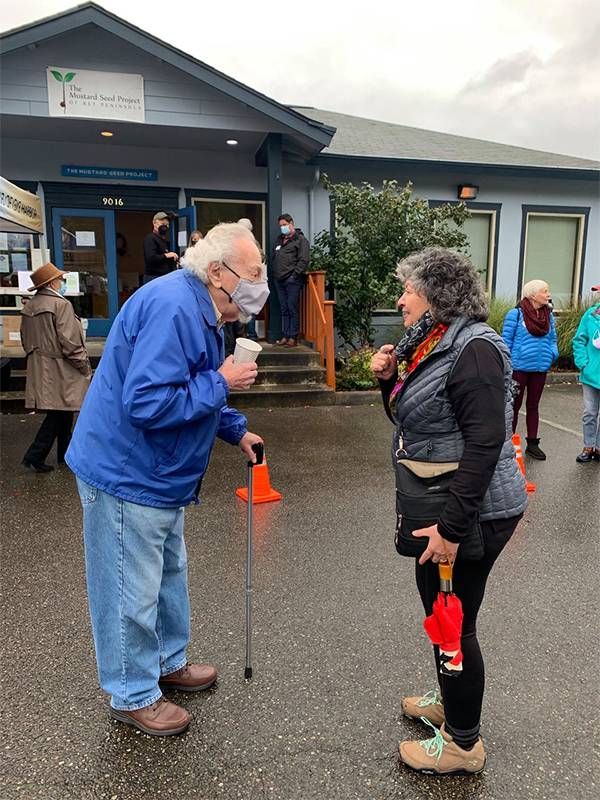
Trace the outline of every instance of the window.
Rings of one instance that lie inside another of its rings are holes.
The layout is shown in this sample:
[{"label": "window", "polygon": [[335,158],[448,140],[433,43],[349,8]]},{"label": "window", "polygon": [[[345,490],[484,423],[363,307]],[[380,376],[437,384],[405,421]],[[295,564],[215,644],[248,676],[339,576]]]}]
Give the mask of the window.
[{"label": "window", "polygon": [[519,293],[524,284],[533,279],[542,279],[549,284],[555,308],[569,308],[578,297],[588,209],[563,209],[552,210],[523,207],[524,216],[523,225],[521,267]]},{"label": "window", "polygon": [[236,222],[241,218],[249,218],[253,225],[253,233],[260,246],[264,251],[265,233],[265,201],[238,199],[203,198],[192,197],[191,203],[196,207],[197,221],[197,227],[204,235],[215,225],[221,222]]},{"label": "window", "polygon": [[[480,274],[486,291],[489,295],[493,294],[495,283],[495,276],[497,260],[497,250],[501,204],[491,203],[468,202],[466,205],[471,216],[465,221],[461,229],[467,238],[466,252]],[[429,206],[434,207],[447,204],[454,205],[458,201],[429,200]],[[450,227],[455,223],[449,222]]]},{"label": "window", "polygon": [[[24,233],[10,233],[2,232],[0,236],[0,285],[7,293],[11,290],[18,291],[18,271],[32,271],[32,235]],[[4,307],[20,306],[20,301],[16,294],[13,298],[4,294],[0,304]]]},{"label": "window", "polygon": [[467,237],[467,253],[481,276],[482,281],[487,292],[491,294],[492,288],[495,245],[496,212],[472,209],[470,208],[471,217],[464,222],[462,229]]}]

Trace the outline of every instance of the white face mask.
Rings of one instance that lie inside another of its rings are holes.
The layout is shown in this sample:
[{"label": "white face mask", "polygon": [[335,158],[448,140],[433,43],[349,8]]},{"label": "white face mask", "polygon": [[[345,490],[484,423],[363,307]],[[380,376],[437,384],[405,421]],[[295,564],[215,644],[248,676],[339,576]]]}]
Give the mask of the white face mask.
[{"label": "white face mask", "polygon": [[238,284],[231,294],[221,287],[222,291],[228,296],[230,301],[236,305],[240,311],[240,321],[246,322],[261,311],[269,296],[270,292],[266,280],[256,281],[250,281],[241,277],[223,261],[222,263],[226,268],[240,279]]}]

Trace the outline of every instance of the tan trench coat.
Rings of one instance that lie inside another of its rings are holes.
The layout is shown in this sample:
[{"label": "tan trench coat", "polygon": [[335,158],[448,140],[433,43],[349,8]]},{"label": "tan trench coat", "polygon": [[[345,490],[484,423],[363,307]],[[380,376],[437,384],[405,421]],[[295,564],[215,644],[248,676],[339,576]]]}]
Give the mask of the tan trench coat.
[{"label": "tan trench coat", "polygon": [[82,326],[69,301],[46,288],[42,288],[26,304],[22,311],[21,336],[23,347],[28,356],[25,405],[28,409],[79,411],[90,381],[91,368],[84,342]]}]

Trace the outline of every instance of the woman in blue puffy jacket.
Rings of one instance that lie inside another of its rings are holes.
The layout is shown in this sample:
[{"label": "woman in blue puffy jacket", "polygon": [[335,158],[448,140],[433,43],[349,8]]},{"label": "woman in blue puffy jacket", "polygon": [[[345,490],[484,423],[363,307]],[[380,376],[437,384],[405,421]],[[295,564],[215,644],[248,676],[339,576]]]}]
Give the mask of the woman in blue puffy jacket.
[{"label": "woman in blue puffy jacket", "polygon": [[537,459],[545,460],[546,456],[539,446],[538,428],[539,424],[539,404],[545,383],[547,371],[558,357],[557,337],[554,321],[549,304],[550,300],[550,292],[548,284],[541,280],[530,280],[523,287],[521,300],[515,308],[510,310],[504,320],[502,335],[511,353],[513,369],[513,377],[518,386],[518,393],[514,401],[513,434],[517,428],[518,414],[525,394],[527,390],[526,409],[527,445],[525,453]]}]

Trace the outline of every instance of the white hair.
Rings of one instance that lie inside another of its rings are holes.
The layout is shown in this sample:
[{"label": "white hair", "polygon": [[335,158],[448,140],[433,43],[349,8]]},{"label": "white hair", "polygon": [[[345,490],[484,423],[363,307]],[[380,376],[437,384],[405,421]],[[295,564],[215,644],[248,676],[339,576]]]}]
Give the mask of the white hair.
[{"label": "white hair", "polygon": [[253,225],[250,219],[246,218],[242,218],[237,221],[237,225],[241,225],[248,229],[249,231],[253,231]]},{"label": "white hair", "polygon": [[235,249],[236,242],[241,239],[246,239],[255,243],[254,237],[248,229],[239,223],[220,223],[207,232],[205,237],[201,239],[193,246],[187,249],[184,256],[185,268],[190,271],[204,283],[208,284],[208,268],[211,263],[221,263],[235,260],[236,256]]},{"label": "white hair", "polygon": [[544,289],[549,289],[548,283],[542,280],[538,279],[533,279],[524,284],[522,290],[521,295],[521,299],[528,298],[536,294]]}]

